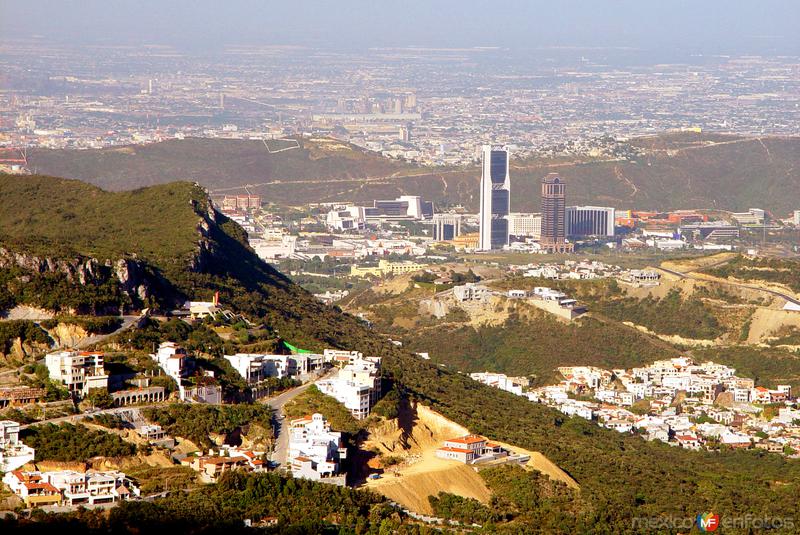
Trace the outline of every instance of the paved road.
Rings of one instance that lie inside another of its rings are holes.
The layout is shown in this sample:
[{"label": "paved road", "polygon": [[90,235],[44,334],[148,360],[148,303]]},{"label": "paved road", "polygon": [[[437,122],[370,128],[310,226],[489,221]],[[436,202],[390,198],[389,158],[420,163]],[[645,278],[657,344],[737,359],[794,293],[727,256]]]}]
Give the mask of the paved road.
[{"label": "paved road", "polygon": [[[763,292],[785,299],[785,300],[794,304],[800,306],[800,301],[794,297],[779,291],[752,285],[730,281],[719,280],[720,283]],[[658,269],[683,279],[690,279],[704,281],[708,280],[693,275],[690,273],[684,273],[662,267]]]},{"label": "paved road", "polygon": [[[273,427],[276,434],[275,447],[270,457],[273,462],[277,463],[281,466],[285,466],[288,458],[289,442],[290,430],[287,422],[284,418],[283,408],[287,403],[309,388],[314,382],[309,383],[287,391],[273,398],[263,401],[276,411],[273,417]],[[331,371],[321,376],[318,380],[331,377]]]},{"label": "paved road", "polygon": [[110,333],[92,336],[86,338],[77,344],[75,345],[75,349],[81,349],[103,341],[126,330],[135,325],[138,325],[140,321],[145,317],[141,315],[131,316],[130,314],[125,316],[120,316],[122,323],[119,328]]}]

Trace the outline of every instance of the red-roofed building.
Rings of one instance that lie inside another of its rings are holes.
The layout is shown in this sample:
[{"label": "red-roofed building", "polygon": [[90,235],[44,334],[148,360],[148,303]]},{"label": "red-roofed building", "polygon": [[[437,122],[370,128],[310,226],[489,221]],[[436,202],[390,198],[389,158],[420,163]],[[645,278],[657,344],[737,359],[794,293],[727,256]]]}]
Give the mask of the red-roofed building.
[{"label": "red-roofed building", "polygon": [[456,438],[449,439],[445,441],[443,447],[436,450],[436,456],[440,458],[456,460],[463,463],[468,464],[474,463],[482,458],[491,459],[507,456],[509,452],[496,443],[490,443],[486,438],[479,435],[472,434]]}]

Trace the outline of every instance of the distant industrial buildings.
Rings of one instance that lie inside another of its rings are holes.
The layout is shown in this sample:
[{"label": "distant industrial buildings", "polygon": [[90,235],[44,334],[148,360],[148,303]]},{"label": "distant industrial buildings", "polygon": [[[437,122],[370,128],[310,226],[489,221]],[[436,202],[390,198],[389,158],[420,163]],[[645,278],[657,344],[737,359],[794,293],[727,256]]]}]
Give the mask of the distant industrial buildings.
[{"label": "distant industrial buildings", "polygon": [[510,209],[510,194],[509,151],[505,148],[495,148],[486,144],[482,149],[482,175],[480,185],[479,249],[484,251],[497,249],[501,249],[509,244],[509,227],[508,217]]},{"label": "distant industrial buildings", "polygon": [[262,202],[262,197],[259,195],[225,195],[222,200],[222,212],[244,212],[261,208]]},{"label": "distant industrial buildings", "polygon": [[392,200],[374,200],[372,206],[362,206],[350,204],[333,205],[327,214],[325,220],[326,225],[333,230],[344,231],[365,229],[368,224],[379,224],[385,222],[416,221],[432,220],[434,213],[433,202],[423,200],[420,196],[404,195]]}]

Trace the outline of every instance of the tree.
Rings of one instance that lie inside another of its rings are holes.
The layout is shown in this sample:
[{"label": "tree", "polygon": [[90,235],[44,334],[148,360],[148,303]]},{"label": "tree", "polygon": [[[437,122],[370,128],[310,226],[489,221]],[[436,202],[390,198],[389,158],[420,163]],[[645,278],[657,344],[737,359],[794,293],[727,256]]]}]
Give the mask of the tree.
[{"label": "tree", "polygon": [[114,406],[114,399],[108,392],[106,389],[99,388],[91,389],[87,397],[87,401],[89,401],[94,408],[107,409]]}]

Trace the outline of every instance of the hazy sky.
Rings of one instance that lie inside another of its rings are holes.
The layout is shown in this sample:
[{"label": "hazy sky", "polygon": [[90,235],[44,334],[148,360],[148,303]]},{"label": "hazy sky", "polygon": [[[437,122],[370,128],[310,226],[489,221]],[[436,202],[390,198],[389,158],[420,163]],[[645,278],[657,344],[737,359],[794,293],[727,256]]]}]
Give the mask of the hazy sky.
[{"label": "hazy sky", "polygon": [[213,50],[229,44],[293,44],[354,49],[387,46],[435,46],[439,47],[498,46],[520,49],[548,46],[631,47],[655,50],[673,49],[693,53],[737,53],[800,54],[800,0],[546,0],[499,0],[494,2],[474,0],[225,0],[0,0],[0,39],[38,37],[51,42],[91,43],[170,44],[184,49]]}]

